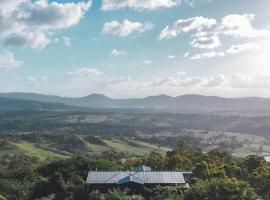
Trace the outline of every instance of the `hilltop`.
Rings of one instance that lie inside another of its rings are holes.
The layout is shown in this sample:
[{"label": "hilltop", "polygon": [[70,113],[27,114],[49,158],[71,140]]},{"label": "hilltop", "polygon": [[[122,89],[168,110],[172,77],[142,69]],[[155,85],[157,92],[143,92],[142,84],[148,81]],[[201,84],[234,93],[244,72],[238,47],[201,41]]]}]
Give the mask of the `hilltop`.
[{"label": "hilltop", "polygon": [[110,109],[115,108],[119,108],[156,109],[169,111],[176,112],[207,112],[230,111],[251,111],[270,110],[270,99],[266,98],[253,97],[239,98],[226,98],[214,96],[210,96],[196,95],[192,94],[173,97],[165,95],[151,96],[143,98],[119,99],[114,99],[106,96],[102,94],[93,94],[83,97],[73,98],[39,94],[31,93],[0,93],[0,97],[10,98],[18,100],[23,100],[36,101],[46,103],[58,103],[73,106],[83,107],[90,108],[105,108]]}]

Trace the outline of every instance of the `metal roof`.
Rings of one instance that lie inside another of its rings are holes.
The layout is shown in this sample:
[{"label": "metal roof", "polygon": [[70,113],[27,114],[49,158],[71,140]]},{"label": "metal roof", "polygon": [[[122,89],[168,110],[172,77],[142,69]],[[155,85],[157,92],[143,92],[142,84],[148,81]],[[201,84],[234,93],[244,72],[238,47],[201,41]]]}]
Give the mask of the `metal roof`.
[{"label": "metal roof", "polygon": [[143,180],[140,179],[140,178],[133,176],[128,176],[123,179],[119,180],[118,184],[120,185],[123,184],[127,183],[132,182],[140,184],[144,184]]},{"label": "metal roof", "polygon": [[89,171],[86,183],[89,184],[118,184],[119,181],[126,178],[126,177],[133,176],[136,180],[140,179],[143,183],[148,184],[184,184],[185,182],[183,174],[183,172],[157,171],[136,172],[131,171],[129,172],[107,172],[93,171]]}]

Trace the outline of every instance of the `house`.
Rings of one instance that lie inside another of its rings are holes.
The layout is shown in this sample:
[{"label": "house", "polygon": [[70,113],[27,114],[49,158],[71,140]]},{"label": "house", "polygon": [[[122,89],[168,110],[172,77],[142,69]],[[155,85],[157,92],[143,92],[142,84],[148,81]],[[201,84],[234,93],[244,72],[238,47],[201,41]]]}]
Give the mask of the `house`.
[{"label": "house", "polygon": [[183,185],[187,184],[187,178],[193,173],[189,172],[167,171],[152,171],[150,167],[145,166],[141,166],[134,171],[90,171],[87,178],[86,185],[87,189],[90,191],[98,189],[100,190],[105,189],[118,187],[138,189],[145,187],[154,187],[158,185],[165,185],[163,186],[172,185]]}]

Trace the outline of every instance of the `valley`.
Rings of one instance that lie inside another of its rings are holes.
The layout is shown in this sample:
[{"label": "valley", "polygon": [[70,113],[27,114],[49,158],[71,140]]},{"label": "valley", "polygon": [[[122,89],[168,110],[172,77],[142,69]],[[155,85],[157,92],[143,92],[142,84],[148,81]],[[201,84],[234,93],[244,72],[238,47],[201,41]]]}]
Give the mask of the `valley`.
[{"label": "valley", "polygon": [[183,139],[206,152],[215,148],[228,152],[237,157],[244,157],[248,155],[257,155],[266,156],[270,155],[270,139],[268,135],[268,130],[270,130],[270,117],[266,115],[259,116],[234,115],[211,113],[176,113],[156,112],[138,109],[98,109],[85,111],[79,110],[57,110],[53,111],[43,110],[31,110],[5,110],[0,113],[0,133],[1,151],[0,155],[22,153],[36,157],[42,160],[51,158],[68,157],[73,155],[92,154],[99,154],[108,151],[122,152],[138,156],[142,156],[152,151],[156,151],[164,153],[176,147],[178,140]]}]

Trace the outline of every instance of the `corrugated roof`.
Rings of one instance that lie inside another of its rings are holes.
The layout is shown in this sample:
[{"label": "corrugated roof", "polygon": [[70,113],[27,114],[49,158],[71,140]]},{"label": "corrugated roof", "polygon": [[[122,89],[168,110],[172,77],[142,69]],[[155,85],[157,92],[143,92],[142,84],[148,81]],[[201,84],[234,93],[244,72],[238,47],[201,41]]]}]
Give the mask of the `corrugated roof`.
[{"label": "corrugated roof", "polygon": [[88,175],[86,183],[89,184],[116,184],[121,180],[129,176],[134,176],[132,177],[138,178],[144,182],[142,183],[151,184],[184,184],[185,182],[184,177],[182,172],[174,172],[164,171],[166,172],[161,171],[133,172],[108,172],[90,171]]},{"label": "corrugated roof", "polygon": [[118,184],[120,185],[123,184],[131,182],[134,182],[140,184],[144,184],[143,180],[140,179],[140,178],[133,176],[128,176],[123,179],[119,180]]}]

